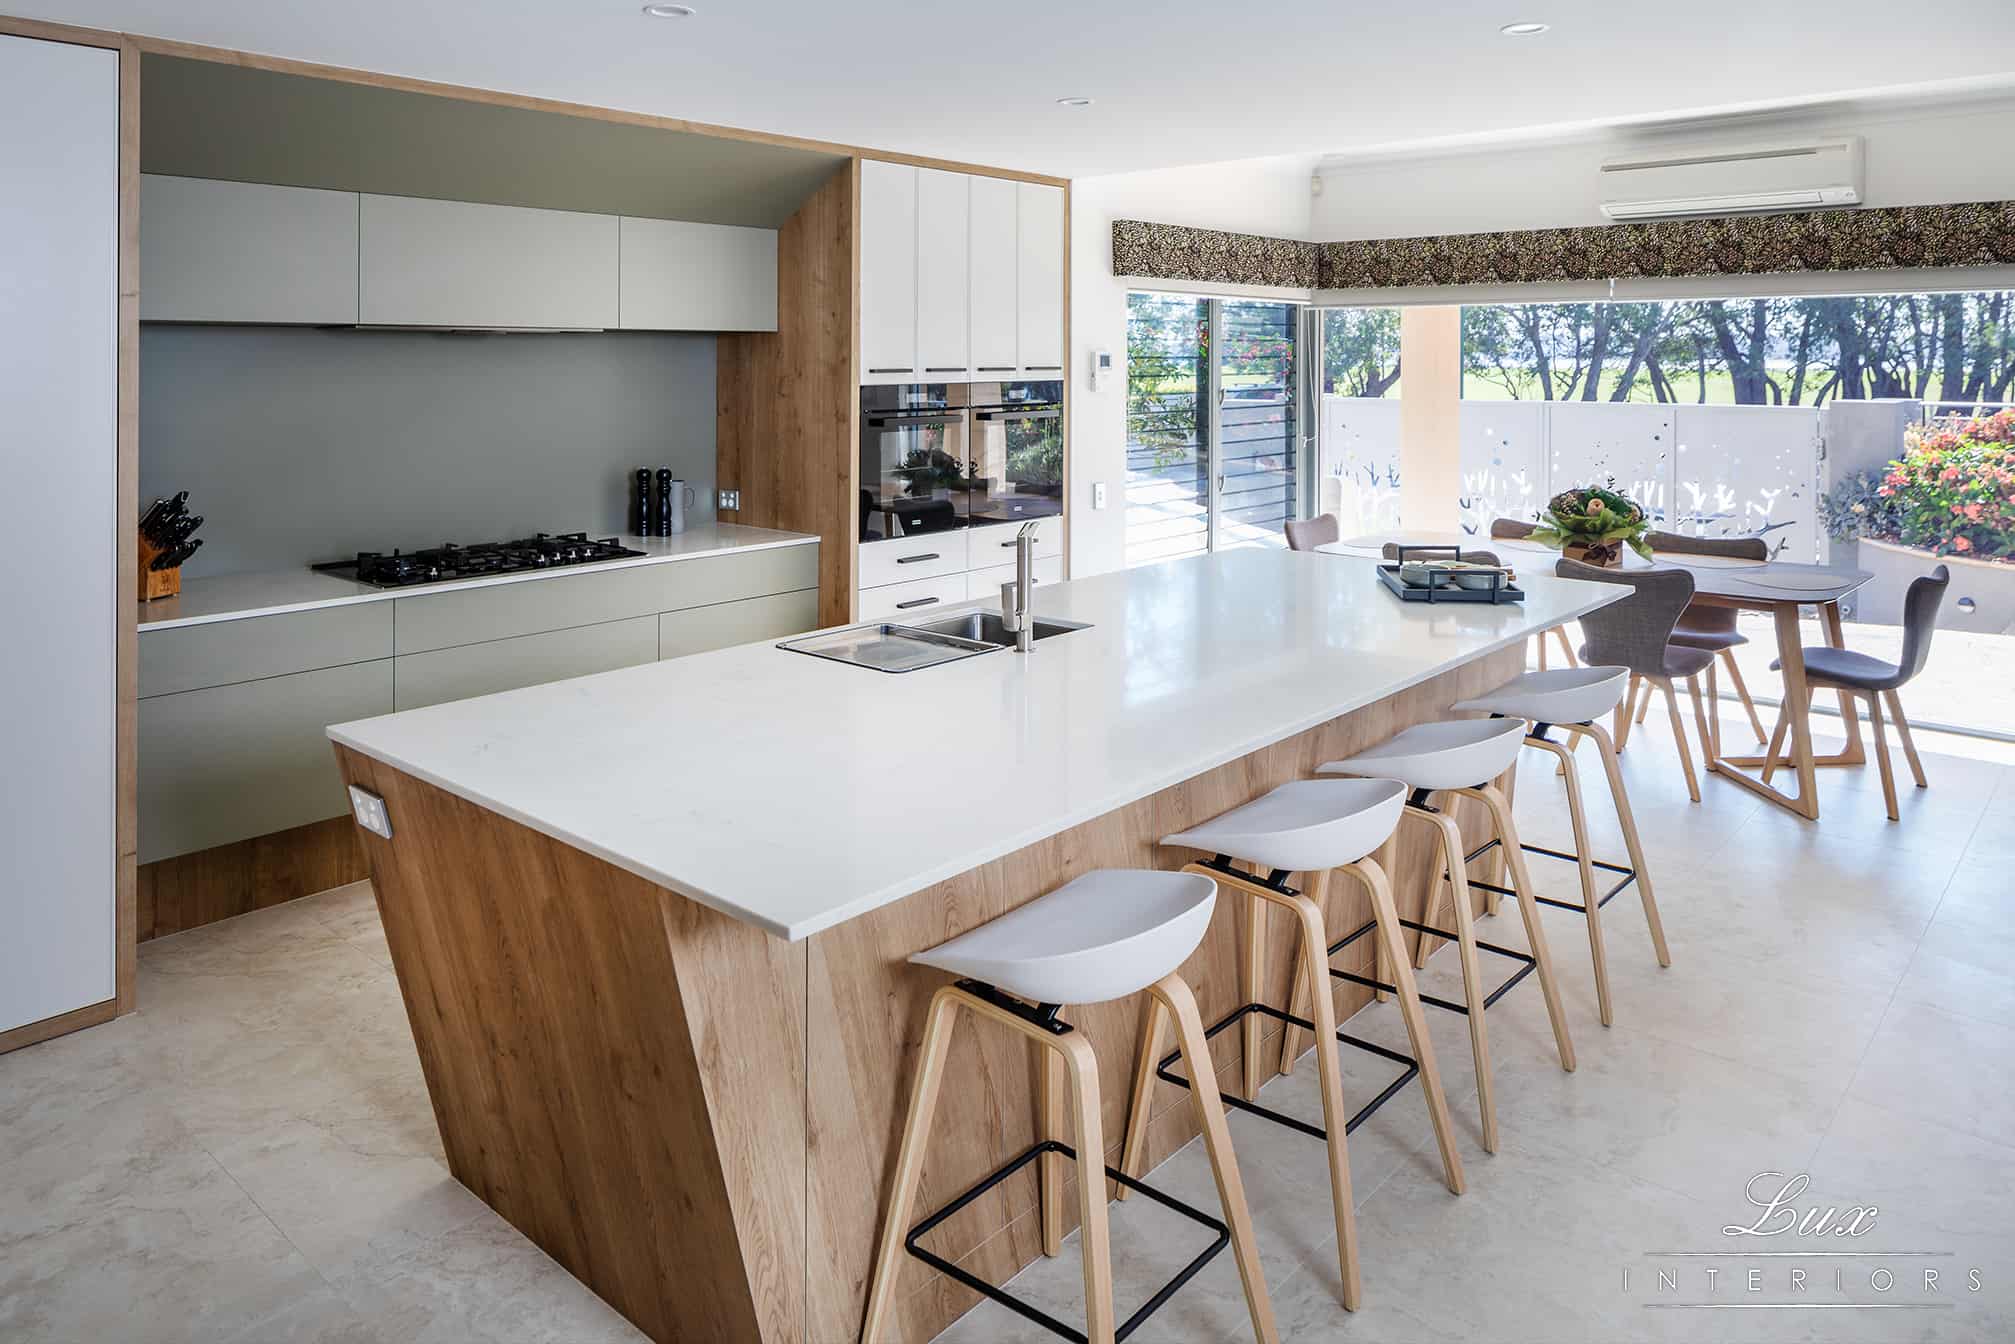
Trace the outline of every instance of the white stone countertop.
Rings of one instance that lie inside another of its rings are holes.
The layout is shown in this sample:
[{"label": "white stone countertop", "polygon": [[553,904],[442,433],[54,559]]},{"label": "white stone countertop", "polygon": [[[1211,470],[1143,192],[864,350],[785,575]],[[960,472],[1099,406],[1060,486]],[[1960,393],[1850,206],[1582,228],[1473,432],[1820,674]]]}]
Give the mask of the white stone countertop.
[{"label": "white stone countertop", "polygon": [[1008,649],[895,675],[758,643],[330,727],[333,740],[782,938],[802,939],[1626,596],[1618,586],[1529,576],[1524,604],[1403,603],[1377,583],[1371,562],[1345,556],[1240,549],[1038,588],[1036,614],[1091,624],[1043,641],[1026,657]]},{"label": "white stone countertop", "polygon": [[816,536],[734,524],[701,524],[673,537],[618,537],[624,547],[645,552],[640,556],[588,564],[383,589],[308,568],[217,576],[186,581],[179,596],[139,603],[138,629],[146,631],[429,594],[499,584],[536,581],[744,551],[816,543]]}]

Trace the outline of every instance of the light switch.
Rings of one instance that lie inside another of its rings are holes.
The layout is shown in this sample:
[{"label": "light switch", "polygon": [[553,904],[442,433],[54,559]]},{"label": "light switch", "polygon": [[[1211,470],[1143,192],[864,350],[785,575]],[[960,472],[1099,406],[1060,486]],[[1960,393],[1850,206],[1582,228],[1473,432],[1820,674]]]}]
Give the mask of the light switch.
[{"label": "light switch", "polygon": [[384,839],[391,839],[393,833],[387,809],[383,798],[358,786],[350,785],[348,789],[356,821],[362,828]]},{"label": "light switch", "polygon": [[1104,510],[1107,506],[1107,491],[1106,482],[1093,482],[1092,491],[1092,507],[1096,510]]}]

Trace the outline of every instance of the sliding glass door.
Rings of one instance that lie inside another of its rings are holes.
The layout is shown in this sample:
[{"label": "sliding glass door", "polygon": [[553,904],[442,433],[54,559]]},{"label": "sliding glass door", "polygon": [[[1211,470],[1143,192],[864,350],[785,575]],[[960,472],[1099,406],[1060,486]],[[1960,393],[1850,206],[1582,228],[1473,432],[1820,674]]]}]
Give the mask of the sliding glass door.
[{"label": "sliding glass door", "polygon": [[1283,523],[1298,516],[1303,471],[1300,376],[1302,307],[1295,304],[1250,300],[1217,300],[1170,294],[1136,293],[1129,295],[1127,370],[1127,564],[1140,565],[1239,546],[1284,545]]}]

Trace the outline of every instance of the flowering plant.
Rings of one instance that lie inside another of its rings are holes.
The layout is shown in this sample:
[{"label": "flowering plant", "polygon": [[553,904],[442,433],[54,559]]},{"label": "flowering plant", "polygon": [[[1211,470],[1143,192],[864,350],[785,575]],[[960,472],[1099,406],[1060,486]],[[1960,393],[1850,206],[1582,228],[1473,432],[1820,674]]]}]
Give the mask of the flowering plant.
[{"label": "flowering plant", "polygon": [[2004,410],[1990,417],[1922,424],[1905,431],[1905,455],[1890,464],[1874,494],[1882,506],[1877,523],[1894,529],[1889,535],[1871,526],[1861,533],[1942,554],[1987,558],[2015,556],[2015,410]]},{"label": "flowering plant", "polygon": [[1641,505],[1610,488],[1591,486],[1563,492],[1553,497],[1530,539],[1560,550],[1585,549],[1589,563],[1605,564],[1620,558],[1620,545],[1625,544],[1647,559],[1652,553],[1645,539],[1651,521]]}]

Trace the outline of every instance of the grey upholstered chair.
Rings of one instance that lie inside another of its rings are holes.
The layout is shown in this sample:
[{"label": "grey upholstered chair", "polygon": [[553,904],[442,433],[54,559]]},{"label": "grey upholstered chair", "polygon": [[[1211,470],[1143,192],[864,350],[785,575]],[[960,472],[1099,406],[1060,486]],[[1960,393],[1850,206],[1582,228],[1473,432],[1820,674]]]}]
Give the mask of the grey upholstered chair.
[{"label": "grey upholstered chair", "polygon": [[[1682,615],[1673,637],[1674,642],[1712,650],[1719,656],[1760,743],[1766,736],[1758,713],[1732,650],[1750,641],[1738,628],[1738,611],[1731,607],[1708,605],[1695,600]],[[1762,536],[1703,537],[1653,530],[1646,538],[1655,554],[1713,556],[1763,562],[1769,559],[1770,545]]]},{"label": "grey upholstered chair", "polygon": [[[1929,574],[1913,580],[1905,594],[1899,662],[1892,664],[1855,651],[1828,646],[1806,647],[1801,650],[1809,689],[1837,689],[1866,701],[1889,820],[1900,819],[1884,726],[1882,705],[1885,699],[1917,787],[1927,787],[1927,780],[1897,692],[1921,671],[1927,659],[1937,617],[1951,579],[1948,568],[1941,563]],[[1790,763],[1778,757],[1789,724],[1781,708],[1767,751],[1764,775],[1766,782],[1777,765]]]},{"label": "grey upholstered chair", "polygon": [[1672,642],[1673,631],[1695,593],[1692,574],[1680,569],[1626,570],[1594,566],[1562,557],[1555,569],[1560,577],[1618,584],[1635,589],[1634,596],[1582,616],[1584,642],[1580,657],[1590,665],[1628,667],[1632,678],[1614,724],[1617,749],[1622,750],[1634,717],[1633,706],[1641,688],[1647,704],[1652,686],[1663,690],[1690,798],[1698,803],[1700,793],[1673,682],[1683,677],[1691,697],[1703,758],[1712,761],[1714,747],[1697,675],[1714,662],[1715,652]]},{"label": "grey upholstered chair", "polygon": [[[1562,654],[1570,668],[1578,665],[1573,644],[1564,626],[1558,626],[1537,636],[1537,664],[1542,671],[1548,668],[1548,635],[1559,643]],[[1500,540],[1521,540],[1529,537],[1536,528],[1537,524],[1506,518],[1492,520],[1489,531],[1490,538]]]},{"label": "grey upholstered chair", "polygon": [[1332,514],[1324,514],[1312,519],[1286,521],[1284,531],[1289,548],[1298,551],[1313,550],[1322,545],[1334,543],[1340,539],[1340,528],[1338,518]]}]

